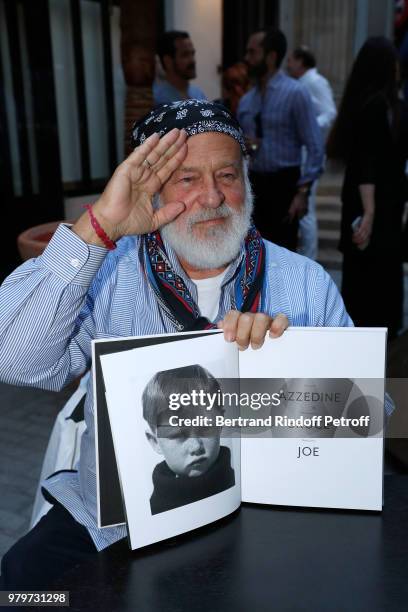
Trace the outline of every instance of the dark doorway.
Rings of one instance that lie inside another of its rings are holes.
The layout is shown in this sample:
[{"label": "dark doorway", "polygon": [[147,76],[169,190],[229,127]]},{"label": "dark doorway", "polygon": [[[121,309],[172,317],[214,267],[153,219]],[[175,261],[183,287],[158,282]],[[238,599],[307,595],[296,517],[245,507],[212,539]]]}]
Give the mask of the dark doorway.
[{"label": "dark doorway", "polygon": [[279,4],[278,0],[224,0],[223,5],[223,70],[236,62],[242,60],[244,55],[246,43],[250,34],[256,31],[278,26],[279,12],[278,14]]},{"label": "dark doorway", "polygon": [[[63,211],[63,198],[57,128],[57,123],[48,4],[47,0],[39,0],[35,3],[4,0],[2,10],[7,30],[8,48],[10,61],[7,67],[11,75],[12,90],[7,89],[5,79],[5,66],[0,72],[0,86],[2,93],[0,100],[0,112],[3,127],[0,142],[0,154],[2,162],[1,199],[3,207],[3,217],[7,224],[7,231],[3,231],[0,274],[4,277],[18,262],[16,243],[16,237],[19,232],[34,223],[40,223],[53,218],[61,218]],[[22,41],[23,37],[28,59],[27,67],[30,75],[29,84],[32,107],[31,132],[33,136],[32,148],[37,161],[34,180],[29,154],[28,135],[29,122],[23,84],[22,51]],[[15,192],[13,183],[12,154],[6,107],[7,99],[9,107],[13,107],[16,119],[19,165],[21,180],[20,194]]]}]

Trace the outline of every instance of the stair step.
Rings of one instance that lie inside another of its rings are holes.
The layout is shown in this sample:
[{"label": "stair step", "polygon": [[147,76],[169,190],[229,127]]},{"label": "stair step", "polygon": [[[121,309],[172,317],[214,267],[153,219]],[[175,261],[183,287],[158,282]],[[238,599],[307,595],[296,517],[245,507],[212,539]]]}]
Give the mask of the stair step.
[{"label": "stair step", "polygon": [[342,203],[340,198],[334,195],[317,195],[316,198],[316,206],[318,207],[322,205],[328,205],[332,206],[334,210],[336,210],[341,209]]},{"label": "stair step", "polygon": [[326,164],[325,172],[322,175],[318,183],[318,192],[326,194],[339,194],[342,188],[344,173],[343,169],[331,169],[334,171],[331,171],[330,162]]},{"label": "stair step", "polygon": [[321,212],[337,214],[335,215],[341,215],[341,210],[340,206],[336,206],[330,203],[324,202],[319,202],[321,203],[316,203],[316,212],[317,216],[319,216]]},{"label": "stair step", "polygon": [[320,250],[323,249],[336,249],[339,243],[339,239],[323,238],[320,235],[318,244]]},{"label": "stair step", "polygon": [[319,232],[319,239],[322,239],[328,241],[338,241],[340,236],[340,232],[338,228],[334,229],[321,229]]},{"label": "stair step", "polygon": [[341,215],[340,211],[317,210],[317,219],[319,232],[326,229],[329,230],[335,230],[338,232],[340,231],[341,219]]},{"label": "stair step", "polygon": [[320,232],[323,230],[334,230],[338,232],[340,227],[340,223],[338,219],[322,219],[319,215],[318,220],[318,231]]},{"label": "stair step", "polygon": [[317,260],[325,269],[332,270],[338,270],[342,268],[342,255],[337,249],[333,248],[319,248],[319,251]]},{"label": "stair step", "polygon": [[317,195],[320,197],[340,197],[341,192],[341,188],[333,185],[334,186],[330,186],[320,187],[320,184],[317,190]]},{"label": "stair step", "polygon": [[327,210],[325,209],[319,209],[317,212],[317,216],[320,222],[321,221],[337,221],[340,226],[341,217],[341,213],[340,209]]},{"label": "stair step", "polygon": [[328,271],[331,270],[341,270],[342,268],[342,262],[340,261],[322,258],[318,257],[317,262],[322,265],[324,269]]}]

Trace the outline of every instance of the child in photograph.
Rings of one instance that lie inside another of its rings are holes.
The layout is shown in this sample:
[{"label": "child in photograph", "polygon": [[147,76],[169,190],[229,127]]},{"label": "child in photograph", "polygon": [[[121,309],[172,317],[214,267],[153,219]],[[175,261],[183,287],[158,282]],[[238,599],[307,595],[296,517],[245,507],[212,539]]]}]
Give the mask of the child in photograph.
[{"label": "child in photograph", "polygon": [[220,389],[218,382],[206,369],[198,364],[156,373],[146,386],[142,395],[143,416],[147,423],[146,437],[154,450],[164,457],[163,461],[155,466],[152,477],[154,488],[150,501],[152,515],[167,511],[217,494],[235,485],[235,475],[231,463],[230,448],[220,445],[221,428],[214,425],[197,427],[171,426],[168,418],[176,416],[181,419],[203,415],[215,419],[216,415],[223,414],[223,406],[215,405],[209,412],[205,406],[183,406],[176,410],[169,410],[169,395],[176,393],[189,393],[202,390],[206,393],[216,394]]}]

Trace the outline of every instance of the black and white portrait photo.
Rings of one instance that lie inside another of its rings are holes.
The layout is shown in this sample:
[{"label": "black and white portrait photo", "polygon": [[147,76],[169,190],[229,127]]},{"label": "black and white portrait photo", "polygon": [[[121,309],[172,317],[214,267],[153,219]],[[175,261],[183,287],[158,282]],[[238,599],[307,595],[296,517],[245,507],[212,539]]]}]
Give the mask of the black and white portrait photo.
[{"label": "black and white portrait photo", "polygon": [[[196,364],[190,366],[162,371],[154,375],[147,385],[142,395],[143,415],[147,425],[146,437],[153,449],[163,460],[155,466],[152,477],[154,489],[150,501],[152,514],[163,512],[212,496],[234,486],[235,482],[234,470],[231,466],[231,453],[229,448],[221,444],[221,428],[213,424],[193,426],[189,425],[170,425],[169,420],[176,415],[169,408],[169,395],[173,393],[186,394],[199,390],[205,393],[215,394],[221,390],[216,379],[202,366]],[[206,406],[186,406],[177,410],[177,418],[183,423],[186,419],[203,416],[212,419],[223,412],[221,405],[206,414]]]},{"label": "black and white portrait photo", "polygon": [[[220,391],[220,380],[238,378],[238,355],[235,347],[225,342],[222,335],[210,334],[204,337],[183,341],[181,351],[179,342],[170,342],[102,356],[101,361],[106,389],[106,397],[127,525],[132,548],[138,548],[196,528],[222,518],[239,507],[241,501],[240,462],[240,441],[238,437],[223,438],[222,426],[216,424],[216,417],[223,415],[223,406],[217,404],[187,405],[186,398],[201,390],[205,396],[215,397]],[[185,398],[175,410],[170,401],[171,397]]]}]

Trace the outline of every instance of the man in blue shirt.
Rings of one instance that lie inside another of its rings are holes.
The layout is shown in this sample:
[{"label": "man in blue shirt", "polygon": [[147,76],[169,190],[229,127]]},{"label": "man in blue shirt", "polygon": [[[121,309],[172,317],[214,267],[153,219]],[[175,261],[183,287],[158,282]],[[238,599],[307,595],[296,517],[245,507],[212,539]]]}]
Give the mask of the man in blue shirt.
[{"label": "man in blue shirt", "polygon": [[[133,129],[133,153],[118,167],[100,198],[72,227],[62,223],[42,255],[23,264],[8,277],[0,289],[0,378],[9,383],[58,390],[92,366],[91,341],[99,338],[126,337],[221,327],[226,341],[235,342],[241,350],[261,347],[267,334],[277,338],[289,324],[296,326],[353,326],[334,282],[319,264],[263,240],[251,221],[252,193],[248,179],[245,139],[238,123],[224,107],[205,101],[185,100],[156,108]],[[93,388],[90,376],[84,410],[87,429],[82,438],[78,469],[55,473],[43,481],[43,492],[53,506],[35,527],[13,546],[2,560],[0,589],[47,589],[54,579],[81,559],[94,554],[126,536],[126,527],[121,525],[99,529],[97,522],[97,480]]]},{"label": "man in blue shirt", "polygon": [[[287,49],[286,38],[280,30],[257,32],[249,38],[245,57],[250,74],[257,84],[240,99],[237,115],[252,152],[251,169],[251,181],[255,195],[255,205],[254,222],[264,238],[296,251],[299,219],[306,214],[308,196],[312,185],[322,171],[323,157],[323,142],[310,95],[304,86],[284,73],[280,68]],[[307,161],[301,174],[302,146],[307,151]]]},{"label": "man in blue shirt", "polygon": [[179,100],[192,99],[206,100],[206,96],[198,86],[192,85],[189,81],[196,78],[196,73],[195,50],[192,42],[187,32],[179,31],[168,31],[161,36],[158,42],[158,47],[157,51],[162,65],[165,72],[166,80],[155,82],[153,86],[153,93],[155,105],[174,102]]}]

